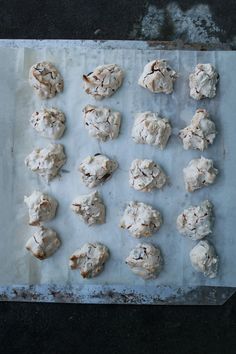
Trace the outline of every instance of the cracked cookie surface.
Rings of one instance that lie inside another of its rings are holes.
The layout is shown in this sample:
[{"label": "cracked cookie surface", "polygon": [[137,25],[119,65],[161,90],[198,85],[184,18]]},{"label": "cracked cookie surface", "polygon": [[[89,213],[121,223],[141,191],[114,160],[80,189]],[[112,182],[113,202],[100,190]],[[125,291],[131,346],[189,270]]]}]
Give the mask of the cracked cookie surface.
[{"label": "cracked cookie surface", "polygon": [[81,173],[82,180],[85,185],[90,188],[91,188],[95,187],[101,183],[103,183],[109,179],[114,171],[117,169],[118,165],[119,164],[115,161],[110,159],[106,156],[101,154],[94,154],[96,155],[86,157],[82,162],[80,165],[79,170]]},{"label": "cracked cookie surface", "polygon": [[213,65],[209,64],[199,64],[195,67],[194,72],[189,75],[189,79],[190,95],[193,99],[198,100],[200,100],[204,98],[211,98],[215,97],[216,93],[216,86],[218,82],[219,78],[219,75]]},{"label": "cracked cookie surface", "polygon": [[181,234],[188,237],[193,240],[198,240],[203,238],[211,233],[212,233],[213,216],[212,208],[213,210],[213,205],[207,200],[196,206],[191,206],[183,211],[177,218],[177,228],[180,233]]},{"label": "cracked cookie surface", "polygon": [[60,246],[61,244],[56,232],[52,229],[41,226],[27,242],[25,248],[32,253],[32,255],[41,260],[43,260],[53,255]]},{"label": "cracked cookie surface", "polygon": [[108,64],[106,65],[102,65],[95,68],[93,72],[92,72],[87,75],[83,75],[84,89],[87,94],[92,95],[95,99],[99,100],[113,95],[118,89],[122,85],[124,74],[122,70],[118,65],[114,64]]},{"label": "cracked cookie surface", "polygon": [[53,139],[59,139],[63,135],[65,128],[65,117],[64,113],[56,108],[45,108],[41,110],[34,112],[31,117],[30,122],[30,123],[35,130],[42,136],[46,138]]},{"label": "cracked cookie surface", "polygon": [[205,157],[201,157],[201,158],[194,159],[189,162],[187,166],[183,169],[183,173],[184,177],[185,187],[188,192],[192,192],[196,190],[214,183],[215,180],[218,173],[218,171],[213,165],[213,160],[204,158]]},{"label": "cracked cookie surface", "polygon": [[84,115],[84,122],[85,126],[88,130],[90,136],[102,141],[106,141],[109,139],[114,139],[118,137],[119,133],[120,126],[121,120],[121,114],[108,108],[104,107],[97,107],[92,105],[88,105],[83,109]]},{"label": "cracked cookie surface", "polygon": [[129,172],[129,185],[136,190],[146,192],[150,192],[155,188],[160,189],[166,184],[167,178],[165,174],[161,168],[158,164],[151,160],[146,159],[142,160],[140,159],[136,159],[132,161]]},{"label": "cracked cookie surface", "polygon": [[133,201],[128,203],[120,222],[120,228],[127,229],[132,236],[138,238],[143,237],[147,237],[151,236],[154,232],[158,231],[162,223],[162,218],[160,212],[149,205],[141,202],[135,202]]},{"label": "cracked cookie surface", "polygon": [[217,276],[219,262],[219,258],[216,253],[214,246],[207,241],[205,240],[201,240],[190,252],[190,260],[192,265],[195,270],[202,273],[205,277],[214,278]]},{"label": "cracked cookie surface", "polygon": [[90,225],[95,224],[103,224],[105,221],[105,206],[98,192],[96,191],[89,194],[79,196],[72,202],[71,207],[72,210],[81,217],[84,222]]},{"label": "cracked cookie surface", "polygon": [[129,255],[126,259],[126,263],[130,268],[133,273],[145,279],[149,279],[156,278],[159,274],[162,269],[163,265],[163,259],[159,247],[153,245],[148,243],[140,243],[132,250]]},{"label": "cracked cookie surface", "polygon": [[154,60],[145,65],[143,72],[138,80],[138,84],[143,87],[154,93],[164,93],[169,94],[173,92],[173,86],[175,81],[177,77],[177,73],[168,65],[166,60]]},{"label": "cracked cookie surface", "polygon": [[95,241],[94,243],[85,243],[81,248],[76,251],[71,255],[69,265],[72,270],[79,269],[80,273],[83,278],[91,278],[96,276],[103,271],[105,262],[109,259],[109,249],[104,245]]},{"label": "cracked cookie surface", "polygon": [[168,119],[159,117],[158,113],[154,113],[149,111],[141,113],[138,113],[135,119],[132,131],[132,138],[136,143],[153,145],[161,149],[164,149],[166,145],[171,134],[171,126]]},{"label": "cracked cookie surface", "polygon": [[45,148],[37,148],[32,151],[25,159],[25,165],[33,172],[38,174],[47,181],[49,181],[58,175],[60,168],[65,164],[66,160],[66,155],[65,157],[63,146],[60,144],[50,144]]},{"label": "cracked cookie surface", "polygon": [[192,119],[191,124],[183,129],[179,131],[179,136],[182,140],[184,149],[186,150],[191,149],[196,149],[202,151],[208,148],[208,145],[212,144],[216,136],[216,129],[215,125],[213,121],[209,119],[209,113],[204,109],[198,109]]},{"label": "cracked cookie surface", "polygon": [[28,208],[29,218],[29,225],[37,225],[41,222],[50,220],[54,218],[58,204],[56,200],[47,194],[35,190],[29,197],[25,196],[24,201]]},{"label": "cracked cookie surface", "polygon": [[57,69],[52,63],[45,61],[34,64],[30,69],[29,74],[29,83],[40,98],[45,99],[53,98],[57,93],[62,92],[64,87],[64,83],[63,79],[61,75]]}]

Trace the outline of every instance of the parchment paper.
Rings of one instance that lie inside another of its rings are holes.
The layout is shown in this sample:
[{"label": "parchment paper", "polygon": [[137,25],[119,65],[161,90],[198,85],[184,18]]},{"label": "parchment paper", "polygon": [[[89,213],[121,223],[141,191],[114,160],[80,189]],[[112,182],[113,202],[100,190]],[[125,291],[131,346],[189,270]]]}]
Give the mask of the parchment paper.
[{"label": "parchment paper", "polygon": [[[235,216],[236,129],[235,68],[236,52],[161,51],[152,49],[143,50],[133,49],[106,49],[98,47],[44,48],[0,48],[0,78],[1,128],[0,132],[1,170],[0,184],[1,190],[0,218],[1,222],[0,273],[0,285],[53,283],[60,284],[109,284],[140,285],[151,287],[159,284],[180,286],[193,285],[236,286],[235,227]],[[165,263],[164,270],[156,280],[145,281],[133,274],[124,262],[131,249],[140,241],[133,238],[126,231],[119,229],[118,224],[127,202],[133,200],[147,202],[160,210],[164,218],[164,223],[159,232],[150,238],[140,240],[151,242],[161,247]],[[185,191],[183,181],[182,170],[191,159],[201,155],[195,151],[184,151],[181,143],[176,136],[179,130],[189,123],[196,109],[201,107],[206,108],[216,123],[218,134],[214,144],[202,156],[213,158],[220,173],[214,185],[191,194]],[[52,106],[62,109],[66,115],[66,133],[59,142],[65,146],[67,160],[60,177],[47,184],[24,166],[24,158],[36,147],[43,147],[51,142],[41,137],[30,127],[29,118],[33,111]],[[175,225],[177,216],[185,208],[191,205],[196,205],[207,198],[212,201],[215,207],[215,222],[213,235],[208,238],[215,246],[220,257],[220,272],[216,279],[211,280],[194,271],[189,261],[189,252],[195,243],[179,235]],[[70,209],[70,204],[77,195],[88,193],[92,191],[82,184],[78,170],[79,163],[88,155],[100,152],[118,160],[119,168],[108,182],[97,188],[101,193],[107,208],[106,224],[88,227]],[[24,245],[36,228],[28,226],[28,211],[23,202],[24,195],[30,195],[35,188],[52,194],[60,203],[56,219],[46,224],[58,232],[62,241],[62,246],[54,256],[44,261],[37,260],[26,251]],[[151,146],[135,144],[130,137],[135,113],[144,110],[158,111],[161,115],[169,118],[173,127],[173,134],[166,149],[160,151]],[[122,124],[119,139],[101,144],[89,137],[82,121],[82,109],[88,103],[111,108],[122,112]],[[125,79],[122,88],[112,97],[98,102],[83,92],[81,75],[91,72],[97,65],[104,63],[117,63],[125,70]],[[83,280],[78,271],[71,271],[68,266],[69,256],[86,241],[100,241],[109,247],[111,255],[103,273],[94,279]],[[150,158],[160,164],[169,176],[170,184],[161,191],[142,193],[129,188],[128,181],[129,166],[134,158]],[[55,98],[47,101],[41,101],[32,91],[28,83],[28,72],[31,65],[40,60],[52,61],[58,68],[65,79],[65,90]],[[146,62],[157,58],[167,59],[172,67],[179,73],[173,95],[152,94],[136,84]],[[189,97],[188,76],[198,62],[209,62],[215,65],[220,74],[220,81],[216,98],[197,102]]]}]

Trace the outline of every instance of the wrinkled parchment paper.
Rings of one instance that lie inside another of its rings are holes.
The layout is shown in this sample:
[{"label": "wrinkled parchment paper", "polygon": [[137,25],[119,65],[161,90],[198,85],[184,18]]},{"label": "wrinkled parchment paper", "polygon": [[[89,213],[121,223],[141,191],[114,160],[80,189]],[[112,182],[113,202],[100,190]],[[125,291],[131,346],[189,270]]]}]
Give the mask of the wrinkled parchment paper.
[{"label": "wrinkled parchment paper", "polygon": [[[101,48],[98,43],[96,47],[82,46],[67,48],[0,48],[0,96],[1,108],[0,113],[1,125],[0,136],[1,170],[0,183],[1,193],[0,216],[1,226],[0,285],[53,283],[60,284],[119,284],[153,286],[160,284],[184,286],[193,285],[236,286],[236,244],[235,227],[236,191],[235,184],[236,162],[236,103],[235,92],[236,72],[235,68],[236,52],[161,51],[152,49],[143,50],[123,48],[115,49]],[[133,238],[125,231],[118,227],[119,221],[127,202],[133,200],[148,202],[162,212],[164,223],[159,232],[149,239],[140,239],[160,246],[165,262],[164,270],[156,280],[145,281],[133,274],[126,265],[124,261],[132,248],[140,241]],[[181,143],[177,137],[178,131],[189,123],[196,109],[201,107],[206,108],[217,125],[218,134],[213,145],[201,155],[214,159],[219,175],[214,186],[191,193],[185,192],[183,180],[182,170],[192,158],[199,157],[201,153],[194,151],[184,151]],[[57,107],[66,113],[66,132],[60,141],[65,147],[67,162],[60,177],[47,184],[24,166],[24,158],[36,147],[43,147],[49,144],[48,140],[40,137],[31,127],[29,123],[30,116],[35,110],[52,106]],[[212,201],[215,207],[215,219],[214,232],[208,239],[213,242],[220,257],[220,272],[216,279],[210,280],[195,272],[191,266],[188,253],[195,243],[179,235],[175,227],[176,218],[183,209],[191,205],[196,205],[207,198]],[[107,211],[106,224],[88,227],[70,209],[70,205],[76,195],[92,192],[82,184],[78,170],[79,163],[88,155],[100,152],[118,160],[119,168],[108,182],[98,188],[105,202]],[[28,226],[28,211],[23,202],[24,195],[30,195],[34,189],[48,192],[58,200],[59,206],[56,218],[47,224],[58,232],[62,241],[62,246],[54,256],[44,261],[37,260],[26,251],[24,245],[36,228]],[[169,118],[173,127],[173,134],[166,149],[160,151],[151,146],[134,144],[130,136],[135,113],[146,110],[157,111],[163,116]],[[112,97],[97,102],[82,90],[82,74],[91,72],[97,65],[104,63],[117,63],[125,70],[125,79],[122,88]],[[82,109],[88,103],[111,108],[122,112],[122,123],[120,135],[117,140],[101,143],[90,137],[82,122]],[[103,273],[94,279],[83,280],[78,271],[71,271],[68,266],[69,256],[86,241],[100,241],[109,247],[111,255]],[[169,185],[162,190],[149,193],[142,193],[129,188],[128,181],[128,170],[133,158],[151,158],[161,165],[169,177]],[[28,83],[28,72],[31,65],[41,60],[48,60],[55,64],[63,75],[65,82],[65,91],[53,99],[42,102],[32,91]],[[157,58],[167,59],[172,67],[179,73],[173,95],[152,94],[136,84],[146,62]],[[214,64],[221,75],[216,98],[199,102],[195,101],[189,97],[188,76],[198,62]]]}]

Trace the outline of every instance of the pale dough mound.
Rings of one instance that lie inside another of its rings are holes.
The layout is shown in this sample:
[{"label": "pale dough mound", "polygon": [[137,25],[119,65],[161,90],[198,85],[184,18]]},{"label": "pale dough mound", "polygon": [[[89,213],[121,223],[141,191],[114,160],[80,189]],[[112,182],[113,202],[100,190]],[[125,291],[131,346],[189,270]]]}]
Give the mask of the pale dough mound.
[{"label": "pale dough mound", "polygon": [[118,137],[119,133],[120,126],[121,120],[121,116],[119,112],[113,111],[108,108],[102,107],[97,107],[92,105],[88,105],[83,109],[84,115],[84,120],[85,126],[88,130],[91,137],[94,137],[101,141],[105,141],[109,139],[114,139]]},{"label": "pale dough mound", "polygon": [[169,94],[173,92],[173,85],[177,77],[177,73],[169,66],[167,64],[166,60],[154,60],[145,65],[144,70],[138,81],[138,84],[154,93],[159,93],[163,92],[164,93]]},{"label": "pale dough mound", "polygon": [[36,92],[40,98],[44,99],[53,98],[57,93],[62,92],[64,87],[64,83],[63,79],[61,75],[54,65],[45,61],[37,63],[30,68],[29,75],[29,82]]},{"label": "pale dough mound", "polygon": [[98,154],[93,155],[95,156],[89,156],[84,159],[80,165],[79,169],[81,173],[82,177],[82,180],[87,187],[92,188],[108,180],[111,176],[113,172],[118,166],[117,162],[113,160],[110,159],[104,155]]},{"label": "pale dough mound", "polygon": [[28,208],[29,216],[29,224],[32,225],[37,225],[41,222],[50,220],[54,218],[58,204],[56,200],[47,194],[35,190],[29,197],[24,196],[24,201]]},{"label": "pale dough mound", "polygon": [[153,236],[151,235],[155,232],[158,231],[162,223],[162,218],[160,212],[154,209],[149,205],[145,204],[141,202],[130,202],[126,208],[123,216],[120,222],[120,227],[128,230],[132,236],[136,237],[136,238]]},{"label": "pale dough mound", "polygon": [[105,207],[99,194],[97,191],[91,193],[86,195],[82,195],[76,198],[73,202],[71,206],[71,208],[76,214],[80,215],[84,222],[90,225],[95,224],[103,224],[105,221]]},{"label": "pale dough mound", "polygon": [[123,72],[119,66],[115,64],[108,64],[106,65],[102,65],[95,68],[93,72],[92,72],[87,75],[83,75],[84,85],[84,89],[86,93],[92,95],[94,98],[99,100],[109,96],[113,95],[122,84],[124,75]]},{"label": "pale dough mound", "polygon": [[201,158],[191,160],[187,166],[187,167],[183,169],[184,179],[185,183],[185,187],[188,192],[193,192],[193,191],[209,185],[214,183],[216,177],[218,173],[218,171],[213,165],[213,160],[204,158],[205,157],[201,157]]},{"label": "pale dough mound", "polygon": [[159,274],[161,270],[163,265],[163,261],[160,250],[157,246],[151,244],[143,243],[137,245],[130,253],[126,260],[126,264],[128,264],[131,269],[133,273],[145,279],[156,278]]},{"label": "pale dough mound", "polygon": [[108,248],[104,245],[100,243],[95,242],[93,243],[85,243],[81,248],[76,251],[71,255],[69,264],[71,269],[79,269],[80,273],[83,278],[91,278],[96,276],[103,271],[104,265],[107,260],[108,260],[109,256],[109,252]]},{"label": "pale dough mound", "polygon": [[195,99],[198,100],[205,98],[211,98],[215,97],[216,93],[216,86],[219,79],[219,75],[211,64],[197,64],[197,65],[194,70],[194,72],[189,75],[190,96]]},{"label": "pale dough mound", "polygon": [[177,228],[179,232],[183,235],[188,237],[193,240],[198,240],[203,238],[212,232],[212,224],[213,220],[212,213],[213,205],[207,200],[203,202],[198,206],[192,206],[185,210],[178,216],[177,221]]},{"label": "pale dough mound", "polygon": [[25,247],[29,251],[37,258],[41,260],[45,259],[49,257],[54,254],[56,250],[60,247],[61,243],[55,231],[49,228],[44,228],[46,227],[41,226],[27,242]]},{"label": "pale dough mound", "polygon": [[136,159],[132,161],[132,163],[129,172],[129,183],[131,187],[139,191],[148,192],[152,191],[155,188],[161,189],[167,182],[167,178],[165,174],[162,170],[160,166],[151,160],[146,159],[142,160],[140,159]]},{"label": "pale dough mound", "polygon": [[63,148],[62,144],[50,144],[45,148],[37,148],[32,151],[25,159],[25,165],[32,171],[37,173],[46,180],[48,181],[52,179],[57,175],[60,168],[65,164],[66,158]]},{"label": "pale dough mound", "polygon": [[192,119],[191,124],[180,131],[179,136],[182,140],[184,149],[186,150],[191,149],[196,149],[202,151],[208,148],[208,145],[213,143],[216,135],[216,128],[214,122],[210,120],[208,112],[204,109],[198,109]]},{"label": "pale dough mound", "polygon": [[149,144],[157,147],[161,149],[164,149],[166,145],[171,134],[171,126],[168,120],[164,118],[162,119],[157,113],[153,113],[148,111],[149,112],[145,112],[137,114],[133,127],[132,132],[132,138],[136,143],[145,144]]},{"label": "pale dough mound", "polygon": [[205,277],[214,278],[217,276],[219,260],[214,247],[207,241],[205,240],[201,240],[190,252],[190,258],[192,265],[196,271],[203,273]]},{"label": "pale dough mound", "polygon": [[65,116],[63,112],[55,108],[45,108],[40,111],[37,111],[33,113],[31,117],[30,122],[33,128],[42,136],[46,138],[53,139],[58,139],[63,135],[65,128]]}]

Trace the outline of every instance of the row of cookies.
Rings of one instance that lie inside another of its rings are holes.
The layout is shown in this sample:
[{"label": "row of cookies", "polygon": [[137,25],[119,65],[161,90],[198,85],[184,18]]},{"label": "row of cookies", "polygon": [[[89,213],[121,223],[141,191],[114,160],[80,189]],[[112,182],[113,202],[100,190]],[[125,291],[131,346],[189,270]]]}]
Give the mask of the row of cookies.
[{"label": "row of cookies", "polygon": [[[158,113],[146,112],[138,113],[134,121],[133,127],[131,135],[134,142],[141,144],[148,144],[157,147],[161,150],[165,148],[169,139],[172,130],[170,122],[167,118],[161,118]],[[100,141],[105,141],[114,139],[118,137],[121,121],[121,114],[106,107],[97,107],[92,105],[88,105],[83,109],[84,115],[83,117],[85,128],[87,128],[90,136],[94,137]],[[209,117],[209,113],[204,109],[198,109],[192,119],[190,124],[179,131],[179,136],[182,140],[184,149],[195,149],[203,151],[214,141],[216,134],[216,130],[215,123]],[[42,136],[50,139],[57,140],[61,138],[65,130],[65,116],[63,112],[56,108],[43,108],[42,110],[34,112],[30,119],[30,123],[35,130]]]},{"label": "row of cookies", "polygon": [[[98,100],[111,96],[117,91],[122,84],[124,77],[124,71],[116,64],[105,64],[97,67],[87,75],[83,75],[84,89],[87,94],[91,95]],[[145,65],[143,72],[138,80],[138,84],[154,93],[160,93],[171,94],[174,88],[174,84],[179,74],[169,66],[166,60],[161,59],[159,60],[154,60]],[[54,65],[48,62],[39,62],[31,67],[29,74],[29,82],[41,99],[45,99],[52,98],[58,93],[63,91],[64,83],[62,76]],[[210,63],[205,64],[197,64],[193,71],[189,76],[190,96],[197,100],[205,98],[213,98],[216,94],[216,86],[219,79],[219,75],[216,70]]]},{"label": "row of cookies", "polygon": [[[31,171],[36,173],[48,181],[57,176],[66,159],[62,144],[50,144],[46,147],[41,149],[39,148],[34,149],[25,159],[25,164]],[[155,161],[147,159],[136,159],[132,161],[129,171],[129,185],[136,190],[145,192],[149,192],[155,189],[161,189],[166,185],[168,178],[164,171]],[[117,168],[118,163],[107,156],[99,153],[92,156],[90,155],[83,160],[80,164],[79,169],[83,183],[89,188],[93,188],[109,179]],[[191,192],[214,183],[219,170],[214,167],[213,160],[201,156],[200,158],[192,159],[183,170],[185,186],[187,191]]]}]

